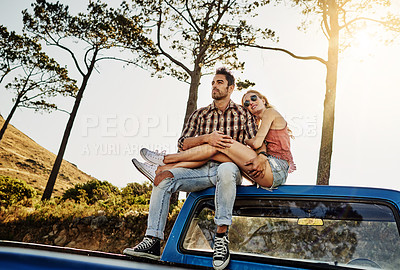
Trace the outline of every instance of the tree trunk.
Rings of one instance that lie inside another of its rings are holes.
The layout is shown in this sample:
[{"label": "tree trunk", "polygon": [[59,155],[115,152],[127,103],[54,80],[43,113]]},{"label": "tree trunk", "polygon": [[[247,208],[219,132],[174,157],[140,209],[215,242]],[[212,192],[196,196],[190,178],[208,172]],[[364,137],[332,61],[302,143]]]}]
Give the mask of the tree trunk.
[{"label": "tree trunk", "polygon": [[62,140],[56,159],[54,164],[49,178],[44,192],[41,200],[47,200],[51,198],[51,197],[56,180],[63,158],[69,138],[73,125],[80,103],[85,89],[88,81],[87,75],[84,80],[76,97],[73,109],[70,115]]},{"label": "tree trunk", "polygon": [[51,198],[52,193],[56,180],[57,176],[59,172],[65,151],[69,138],[73,125],[78,109],[89,79],[94,68],[95,61],[98,51],[95,51],[92,60],[91,64],[89,67],[87,74],[83,77],[83,81],[81,86],[76,97],[73,109],[70,115],[62,140],[56,159],[54,164],[49,178],[44,192],[41,200],[47,200]]},{"label": "tree trunk", "polygon": [[335,105],[337,79],[338,61],[339,29],[338,18],[338,8],[336,4],[336,0],[328,0],[328,13],[330,26],[329,39],[328,57],[326,81],[326,93],[324,103],[323,123],[319,159],[317,181],[317,185],[329,185],[332,152],[333,146],[333,135],[334,127]]},{"label": "tree trunk", "polygon": [[[186,111],[184,121],[182,128],[182,132],[190,116],[197,108],[198,92],[198,88],[200,84],[201,74],[201,69],[196,63],[195,71],[192,73],[190,86],[189,91],[189,95],[187,103]],[[179,196],[179,192],[176,192],[172,194],[170,202],[171,205],[176,204],[178,200]]]},{"label": "tree trunk", "polygon": [[6,130],[10,121],[14,114],[20,102],[22,96],[18,95],[17,99],[13,107],[4,123],[0,131],[0,141],[1,141]]},{"label": "tree trunk", "polygon": [[191,77],[191,81],[190,86],[189,93],[184,121],[183,127],[184,127],[190,116],[197,108],[198,92],[198,88],[200,83],[201,73],[201,68],[197,67],[197,69],[195,66],[195,69]]}]

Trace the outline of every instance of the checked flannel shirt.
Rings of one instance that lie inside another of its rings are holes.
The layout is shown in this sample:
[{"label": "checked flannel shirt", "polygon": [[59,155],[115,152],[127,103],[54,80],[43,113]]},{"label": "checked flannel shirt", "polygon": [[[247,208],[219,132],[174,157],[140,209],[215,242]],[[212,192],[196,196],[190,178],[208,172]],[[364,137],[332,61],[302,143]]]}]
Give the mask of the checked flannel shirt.
[{"label": "checked flannel shirt", "polygon": [[212,133],[214,131],[218,130],[231,137],[235,140],[243,144],[244,144],[245,139],[249,139],[255,136],[257,131],[257,127],[254,116],[246,109],[242,106],[237,104],[230,100],[227,109],[223,112],[215,106],[214,102],[208,106],[199,109],[192,113],[188,120],[178,141],[178,147],[180,151],[182,148],[184,139]]}]

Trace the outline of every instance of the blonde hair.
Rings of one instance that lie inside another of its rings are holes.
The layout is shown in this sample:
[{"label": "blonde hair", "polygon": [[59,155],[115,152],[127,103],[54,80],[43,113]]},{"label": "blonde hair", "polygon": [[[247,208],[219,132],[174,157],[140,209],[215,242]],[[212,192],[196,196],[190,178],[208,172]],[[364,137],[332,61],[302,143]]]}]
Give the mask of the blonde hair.
[{"label": "blonde hair", "polygon": [[242,106],[244,106],[244,97],[248,94],[254,94],[258,96],[258,98],[259,98],[264,101],[265,107],[268,108],[273,108],[273,106],[269,103],[267,98],[262,94],[259,92],[255,90],[249,90],[243,95],[242,100]]},{"label": "blonde hair", "polygon": [[[258,96],[262,101],[263,99],[266,108],[273,108],[273,106],[269,103],[267,98],[262,94],[258,91],[254,90],[248,90],[242,97],[242,106],[244,106],[244,101],[245,103],[244,97],[249,94],[254,94]],[[296,137],[294,137],[292,132],[288,126],[287,127],[288,133],[291,138],[293,139]],[[257,126],[260,122],[260,119],[257,119]]]}]

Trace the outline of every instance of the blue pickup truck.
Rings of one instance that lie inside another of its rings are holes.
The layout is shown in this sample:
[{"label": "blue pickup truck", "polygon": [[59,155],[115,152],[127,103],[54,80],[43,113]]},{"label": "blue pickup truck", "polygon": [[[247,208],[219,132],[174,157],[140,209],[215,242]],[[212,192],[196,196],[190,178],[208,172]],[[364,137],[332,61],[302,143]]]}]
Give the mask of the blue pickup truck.
[{"label": "blue pickup truck", "polygon": [[[231,261],[226,269],[391,269],[396,270],[400,269],[400,191],[372,188],[325,186],[294,186],[286,185],[270,191],[252,186],[239,186],[233,213],[233,223],[230,227],[229,233]],[[175,223],[165,247],[160,261],[155,262],[143,259],[129,258],[122,255],[62,248],[46,247],[45,251],[37,252],[38,246],[32,251],[33,247],[4,241],[0,241],[0,269],[146,269],[186,268],[191,269],[210,269],[212,265],[212,249],[215,229],[214,218],[214,187],[203,191],[189,194]]]}]

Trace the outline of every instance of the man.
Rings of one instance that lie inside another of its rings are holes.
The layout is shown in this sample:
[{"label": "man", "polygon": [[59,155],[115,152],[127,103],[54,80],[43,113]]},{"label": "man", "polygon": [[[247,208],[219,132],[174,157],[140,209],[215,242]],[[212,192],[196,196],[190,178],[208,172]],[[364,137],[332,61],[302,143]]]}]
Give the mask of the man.
[{"label": "man", "polygon": [[[214,161],[210,161],[200,167],[192,169],[188,168],[175,168],[163,171],[155,175],[157,166],[139,162],[133,158],[134,164],[143,174],[154,182],[150,203],[147,229],[144,240],[133,248],[126,248],[123,254],[158,259],[160,256],[160,242],[164,237],[164,230],[169,208],[170,195],[177,191],[193,192],[216,186],[215,199],[216,210],[214,219],[217,229],[214,244],[213,265],[215,269],[224,269],[229,263],[230,258],[228,246],[228,227],[232,222],[232,211],[236,195],[236,186],[241,184],[242,179],[239,168],[232,162],[221,163]],[[179,150],[184,150],[207,143],[217,147],[229,147],[232,139],[244,144],[245,139],[254,137],[257,131],[254,117],[243,107],[234,103],[230,98],[235,86],[235,77],[225,68],[218,68],[212,82],[212,93],[213,103],[206,107],[198,109],[191,115],[186,124],[178,143]]]}]

